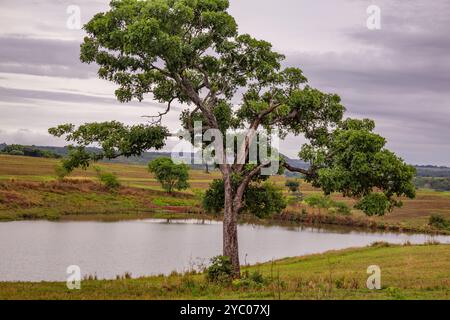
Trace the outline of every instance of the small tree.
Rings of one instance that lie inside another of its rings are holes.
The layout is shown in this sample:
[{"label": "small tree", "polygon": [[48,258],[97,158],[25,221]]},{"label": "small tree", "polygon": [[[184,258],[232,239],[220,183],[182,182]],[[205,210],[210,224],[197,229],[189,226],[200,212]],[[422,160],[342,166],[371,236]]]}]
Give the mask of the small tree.
[{"label": "small tree", "polygon": [[285,185],[289,190],[291,193],[295,194],[299,192],[300,182],[297,180],[287,180],[285,184]]},{"label": "small tree", "polygon": [[58,162],[60,163],[56,164],[54,169],[58,180],[60,181],[64,180],[65,177],[70,174],[70,170],[67,169],[62,162]]},{"label": "small tree", "polygon": [[189,186],[188,182],[189,176],[188,170],[190,170],[186,164],[176,164],[169,158],[159,158],[150,162],[148,166],[149,171],[154,174],[156,178],[161,184],[164,190],[165,190],[169,193],[172,193],[174,189],[181,190],[187,189]]},{"label": "small tree", "polygon": [[119,188],[120,187],[120,183],[115,173],[103,171],[100,167],[95,167],[96,172],[98,177],[100,181],[104,186],[110,190],[115,190]]},{"label": "small tree", "polygon": [[299,202],[303,200],[303,195],[300,191],[300,181],[296,179],[292,180],[287,180],[285,184],[285,185],[289,190],[296,198],[296,202],[297,200]]}]

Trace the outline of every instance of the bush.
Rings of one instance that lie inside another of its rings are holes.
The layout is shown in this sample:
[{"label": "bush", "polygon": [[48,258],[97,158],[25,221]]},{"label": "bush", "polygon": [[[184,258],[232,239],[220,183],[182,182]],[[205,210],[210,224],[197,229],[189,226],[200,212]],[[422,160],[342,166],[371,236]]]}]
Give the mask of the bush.
[{"label": "bush", "polygon": [[202,204],[204,209],[209,213],[219,214],[223,210],[224,206],[224,192],[225,192],[223,179],[216,179],[212,181],[209,187],[206,191],[203,197],[203,202]]},{"label": "bush", "polygon": [[450,221],[446,220],[443,216],[439,215],[431,215],[429,219],[429,225],[436,228],[441,229],[449,229],[450,227]]},{"label": "bush", "polygon": [[292,180],[290,179],[286,181],[285,185],[289,190],[291,193],[295,193],[294,194],[299,192],[300,182],[297,180]]},{"label": "bush", "polygon": [[120,187],[120,183],[118,179],[116,174],[108,172],[104,172],[99,168],[95,168],[96,172],[97,170],[97,175],[101,183],[106,187],[111,190],[114,190]]},{"label": "bush", "polygon": [[163,189],[167,191],[168,193],[172,193],[174,189],[181,190],[187,189],[189,186],[188,180],[189,178],[189,167],[185,164],[175,164],[171,158],[158,158],[152,161],[148,165],[148,170],[155,175],[156,179],[161,183]]},{"label": "bush", "polygon": [[58,163],[55,167],[55,173],[59,181],[63,180],[68,174],[69,176],[70,172],[63,164],[64,163]]},{"label": "bush", "polygon": [[[273,184],[266,182],[261,184],[250,184],[246,190],[243,198],[244,206],[242,211],[252,214],[260,218],[264,218],[273,214],[280,213],[286,208],[287,204],[285,197],[283,195],[282,190]],[[209,188],[206,192],[203,199],[203,206],[206,212],[219,214],[224,208],[224,182],[220,179],[216,179],[211,184]]]},{"label": "bush", "polygon": [[308,197],[304,200],[306,202],[305,203],[314,208],[323,208],[327,209],[331,207],[332,201],[330,198],[325,196],[315,194]]},{"label": "bush", "polygon": [[366,215],[371,216],[382,216],[388,211],[392,209],[391,203],[386,195],[382,193],[371,193],[360,200],[354,207],[363,211]]},{"label": "bush", "polygon": [[311,195],[305,199],[305,203],[314,208],[319,208],[328,209],[330,214],[331,213],[336,213],[342,215],[351,215],[351,209],[345,202],[337,201],[334,200],[327,196],[317,195]]},{"label": "bush", "polygon": [[211,264],[206,270],[206,276],[208,281],[216,283],[226,283],[231,281],[232,277],[232,266],[230,258],[225,256],[216,256],[211,259]]},{"label": "bush", "polygon": [[270,281],[263,276],[259,271],[255,271],[250,274],[248,271],[247,271],[242,274],[242,278],[241,279],[237,279],[232,282],[233,286],[237,288],[249,288],[258,289],[270,283]]},{"label": "bush", "polygon": [[268,182],[258,185],[253,185],[248,187],[245,194],[244,204],[244,211],[254,215],[260,218],[264,218],[269,216],[273,214],[278,214],[282,212],[287,206],[287,202],[280,188],[273,184]]},{"label": "bush", "polygon": [[351,215],[351,208],[344,202],[337,201],[333,201],[333,208],[335,208],[338,214],[348,216],[346,215]]}]

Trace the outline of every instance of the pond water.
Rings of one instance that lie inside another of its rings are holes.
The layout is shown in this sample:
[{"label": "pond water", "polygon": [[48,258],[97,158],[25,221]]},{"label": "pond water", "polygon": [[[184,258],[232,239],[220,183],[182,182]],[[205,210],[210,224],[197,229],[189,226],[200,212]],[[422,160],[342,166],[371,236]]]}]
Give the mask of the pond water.
[{"label": "pond water", "polygon": [[[222,224],[218,222],[193,220],[174,221],[150,219],[144,220],[113,222],[73,222],[25,221],[0,223],[0,281],[65,281],[67,277],[66,270],[69,265],[78,265],[83,275],[96,274],[99,279],[110,279],[130,271],[133,277],[166,273],[173,271],[185,271],[208,262],[209,258],[220,254],[222,246]],[[323,252],[333,249],[364,246],[377,241],[386,241],[392,243],[423,243],[429,240],[434,240],[444,243],[450,243],[450,236],[434,236],[414,234],[373,233],[343,230],[332,230],[303,227],[263,226],[245,224],[239,226],[240,251],[242,264],[268,261],[281,258]]]}]

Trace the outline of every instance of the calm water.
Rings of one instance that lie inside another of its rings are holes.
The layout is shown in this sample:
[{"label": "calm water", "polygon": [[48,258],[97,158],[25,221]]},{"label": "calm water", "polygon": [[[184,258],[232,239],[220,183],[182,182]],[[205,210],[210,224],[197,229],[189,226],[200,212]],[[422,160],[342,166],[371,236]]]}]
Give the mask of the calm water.
[{"label": "calm water", "polygon": [[[64,222],[30,221],[0,223],[0,281],[28,281],[57,280],[66,281],[66,268],[70,265],[79,265],[83,275],[96,273],[99,278],[112,278],[127,271],[132,273],[133,277],[163,273],[167,274],[174,270],[184,271],[195,265],[207,262],[209,258],[221,253],[222,224],[217,222],[148,220],[117,222]],[[369,233],[294,227],[240,225],[239,232],[241,263],[251,263],[268,261],[274,259],[323,252],[328,250],[367,245],[375,241],[387,241],[393,243],[421,243],[432,239],[445,243],[450,243],[450,237],[442,236],[412,235],[388,233]]]}]

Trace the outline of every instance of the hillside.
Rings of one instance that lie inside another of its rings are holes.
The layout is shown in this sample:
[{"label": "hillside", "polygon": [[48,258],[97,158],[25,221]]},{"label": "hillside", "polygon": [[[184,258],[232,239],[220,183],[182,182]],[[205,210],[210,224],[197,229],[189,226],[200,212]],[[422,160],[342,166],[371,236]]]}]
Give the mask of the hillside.
[{"label": "hillside", "polygon": [[[171,157],[171,152],[157,152],[153,151],[151,152],[145,152],[142,156],[138,157],[132,157],[128,158],[124,157],[119,157],[115,159],[109,160],[105,160],[102,162],[112,163],[137,164],[141,164],[146,165],[148,162],[160,157]],[[68,147],[42,146],[36,146],[34,145],[29,147],[31,147],[45,151],[48,151],[64,157],[68,154]],[[284,155],[290,165],[302,168],[308,168],[308,164],[298,159],[291,159]],[[190,168],[197,169],[204,169],[204,165],[192,164]],[[91,152],[99,153],[102,149],[92,147],[87,149]],[[0,146],[0,151],[4,149],[8,145],[3,142]],[[194,157],[194,153],[191,156],[192,160]]]}]

